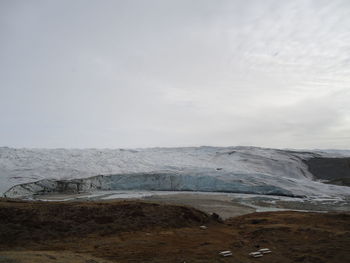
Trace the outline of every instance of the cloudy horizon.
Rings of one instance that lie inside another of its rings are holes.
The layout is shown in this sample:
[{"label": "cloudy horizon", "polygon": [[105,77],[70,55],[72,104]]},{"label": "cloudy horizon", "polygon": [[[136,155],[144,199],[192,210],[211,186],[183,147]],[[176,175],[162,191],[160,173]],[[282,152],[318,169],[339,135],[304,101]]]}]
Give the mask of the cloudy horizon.
[{"label": "cloudy horizon", "polygon": [[52,148],[120,148],[198,146],[202,145],[219,146],[247,145],[273,148],[326,149],[350,149],[350,2],[346,0],[324,1],[298,0],[294,1],[224,0],[181,0],[151,1],[43,0],[0,0],[0,118],[1,122],[0,146]]}]

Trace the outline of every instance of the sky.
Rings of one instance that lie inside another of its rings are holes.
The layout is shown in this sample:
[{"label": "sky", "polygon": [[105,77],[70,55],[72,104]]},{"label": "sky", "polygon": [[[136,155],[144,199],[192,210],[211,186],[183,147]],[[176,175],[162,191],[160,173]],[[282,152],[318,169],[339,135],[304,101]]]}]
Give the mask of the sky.
[{"label": "sky", "polygon": [[223,146],[245,145],[276,148],[321,149],[350,149],[350,0],[296,0],[292,1],[248,0],[130,0],[0,0],[0,146],[47,148],[121,148],[198,146],[202,145]]}]

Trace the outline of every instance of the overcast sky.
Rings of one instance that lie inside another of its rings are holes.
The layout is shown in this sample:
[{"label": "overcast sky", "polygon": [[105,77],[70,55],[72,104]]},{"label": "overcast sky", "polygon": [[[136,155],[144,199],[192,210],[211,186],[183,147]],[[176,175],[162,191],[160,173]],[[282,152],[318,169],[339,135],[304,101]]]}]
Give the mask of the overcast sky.
[{"label": "overcast sky", "polygon": [[245,145],[285,148],[350,148],[350,1],[324,0],[275,1],[263,0],[168,0],[109,1],[105,0],[0,0],[0,145],[15,147],[105,147],[109,148],[124,147],[183,146],[214,145],[218,146]]}]

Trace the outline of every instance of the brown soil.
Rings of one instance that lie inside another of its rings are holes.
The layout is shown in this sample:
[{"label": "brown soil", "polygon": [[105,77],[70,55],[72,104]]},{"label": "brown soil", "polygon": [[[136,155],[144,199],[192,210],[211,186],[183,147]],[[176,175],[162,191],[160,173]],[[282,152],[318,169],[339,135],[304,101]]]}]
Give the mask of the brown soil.
[{"label": "brown soil", "polygon": [[[350,262],[350,215],[342,213],[318,213],[282,212],[255,213],[229,219],[221,223],[213,217],[190,207],[154,204],[145,202],[128,201],[59,203],[33,202],[16,202],[0,201],[0,263],[9,262],[17,263],[32,262],[60,263],[75,262],[91,263],[124,262],[234,262],[242,263],[255,262],[277,263],[298,262],[333,263]],[[251,258],[248,253],[264,247],[270,248],[273,252],[260,258]],[[219,256],[218,251],[231,250],[234,256],[225,258]],[[198,228],[204,224],[209,227],[205,230]]]},{"label": "brown soil", "polygon": [[130,201],[115,202],[111,201],[107,202],[40,202],[6,201],[0,203],[0,246],[13,246],[22,245],[33,241],[37,243],[45,242],[49,240],[76,237],[81,237],[96,234],[100,236],[106,236],[128,231],[134,231],[156,227],[163,228],[175,228],[209,223],[213,221],[207,214],[189,207],[180,206],[162,205],[153,203]]}]

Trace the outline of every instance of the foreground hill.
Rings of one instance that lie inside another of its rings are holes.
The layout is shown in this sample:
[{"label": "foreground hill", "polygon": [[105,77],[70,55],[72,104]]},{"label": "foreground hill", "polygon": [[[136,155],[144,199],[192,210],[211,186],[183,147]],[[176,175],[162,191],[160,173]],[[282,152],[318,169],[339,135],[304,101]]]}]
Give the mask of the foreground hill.
[{"label": "foreground hill", "polygon": [[[321,173],[317,163],[309,160],[328,158],[328,163],[333,163],[334,157],[344,157],[345,151],[341,154],[321,152],[306,152],[250,147],[199,147],[177,148],[157,148],[128,150],[122,149],[87,149],[83,150],[53,149],[14,149],[3,147],[0,151],[0,192],[8,197],[23,197],[35,194],[58,192],[63,193],[102,190],[136,190],[188,191],[230,192],[293,196],[342,196],[350,194],[350,188],[325,184],[317,181],[320,174],[320,179],[333,180],[338,175],[331,173],[336,169],[328,168],[326,175]],[[345,178],[349,176],[350,167],[344,166],[344,172],[340,175]],[[339,183],[348,181],[342,179]],[[312,170],[308,169],[311,164]]]},{"label": "foreground hill", "polygon": [[[321,213],[281,212],[255,213],[229,219],[223,222],[214,216],[209,216],[197,210],[188,207],[164,205],[140,202],[77,202],[57,203],[8,201],[4,200],[0,202],[0,262],[30,263],[35,262],[57,263],[80,262],[84,263],[137,262],[235,262],[247,263],[255,261],[259,262],[280,263],[300,262],[331,263],[348,262],[350,258],[350,215],[342,213]],[[273,252],[258,259],[251,258],[248,254],[261,248],[268,248]],[[217,254],[224,250],[230,250],[234,254],[230,257],[224,258]],[[200,228],[204,223],[208,229]]]}]

